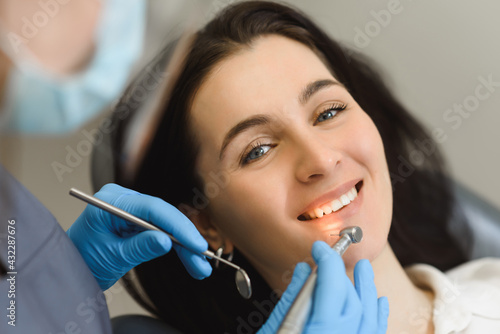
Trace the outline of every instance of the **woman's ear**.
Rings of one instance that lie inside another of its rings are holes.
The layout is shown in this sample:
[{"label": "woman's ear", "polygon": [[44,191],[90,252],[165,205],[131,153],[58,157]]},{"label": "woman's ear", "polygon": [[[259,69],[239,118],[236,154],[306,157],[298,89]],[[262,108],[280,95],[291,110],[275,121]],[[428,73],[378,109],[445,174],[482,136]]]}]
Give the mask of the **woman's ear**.
[{"label": "woman's ear", "polygon": [[178,209],[191,220],[196,227],[202,236],[205,238],[209,245],[213,250],[217,250],[218,248],[223,247],[224,249],[223,254],[227,254],[233,252],[234,246],[232,242],[228,238],[224,237],[220,230],[212,223],[210,218],[206,210],[199,210],[185,204],[181,204]]}]

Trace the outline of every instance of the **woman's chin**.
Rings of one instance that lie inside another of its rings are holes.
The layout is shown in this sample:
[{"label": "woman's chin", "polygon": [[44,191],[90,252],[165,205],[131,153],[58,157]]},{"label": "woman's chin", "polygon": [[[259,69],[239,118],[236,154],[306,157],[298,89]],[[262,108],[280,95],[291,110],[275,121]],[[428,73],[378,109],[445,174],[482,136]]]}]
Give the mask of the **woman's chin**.
[{"label": "woman's chin", "polygon": [[347,271],[352,271],[358,261],[362,259],[366,259],[370,261],[370,263],[380,255],[384,247],[382,246],[379,247],[367,244],[363,244],[362,241],[360,244],[352,245],[350,246],[343,256],[343,260]]}]

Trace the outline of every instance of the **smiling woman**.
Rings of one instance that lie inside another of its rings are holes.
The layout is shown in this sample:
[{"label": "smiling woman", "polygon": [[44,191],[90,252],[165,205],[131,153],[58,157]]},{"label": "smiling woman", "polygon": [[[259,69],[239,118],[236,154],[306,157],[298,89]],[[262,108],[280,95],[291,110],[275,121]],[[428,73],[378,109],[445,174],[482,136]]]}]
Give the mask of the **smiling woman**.
[{"label": "smiling woman", "polygon": [[[225,235],[214,240],[211,245],[215,250],[223,243],[227,252],[235,247],[249,258],[251,263],[272,287],[284,291],[287,283],[281,279],[282,273],[307,256],[315,240],[334,241],[330,234],[338,234],[343,227],[359,225],[368,237],[362,247],[354,247],[347,255],[351,269],[360,258],[374,259],[381,252],[389,230],[392,207],[391,185],[381,138],[374,123],[310,48],[296,41],[277,35],[270,35],[255,39],[247,49],[218,64],[198,90],[193,100],[190,112],[190,126],[200,145],[195,168],[205,185],[209,172],[226,173],[230,179],[228,185],[208,206],[210,214],[201,214],[190,218],[202,226],[216,226],[213,232]],[[356,202],[339,211],[307,223],[299,222],[298,217],[336,202],[362,180],[363,188]],[[223,159],[218,159],[221,143],[224,150]],[[276,247],[277,235],[283,247]]]},{"label": "smiling woman", "polygon": [[[290,280],[291,272],[298,261],[310,262],[311,245],[318,240],[334,243],[340,230],[348,226],[361,226],[366,240],[349,248],[344,257],[348,277],[352,278],[354,266],[361,258],[372,262],[378,294],[388,296],[390,305],[389,332],[393,333],[441,330],[450,319],[432,320],[433,302],[442,295],[431,283],[447,281],[443,274],[431,266],[405,271],[403,266],[421,262],[445,270],[465,262],[465,256],[447,232],[453,202],[441,157],[436,149],[421,165],[412,166],[412,174],[401,176],[401,161],[407,161],[417,142],[431,140],[426,132],[394,98],[376,73],[361,56],[350,53],[347,58],[342,47],[296,10],[275,3],[252,1],[230,5],[197,34],[183,70],[163,111],[163,116],[135,179],[126,179],[123,174],[122,143],[130,120],[115,117],[119,125],[114,141],[117,165],[118,183],[161,198],[185,211],[212,248],[233,255],[233,261],[247,270],[253,281],[254,298],[243,301],[232,288],[233,272],[224,268],[215,270],[211,277],[200,282],[189,279],[172,253],[136,268],[139,285],[148,297],[142,298],[137,288],[129,288],[144,306],[170,324],[188,333],[250,331],[261,326]],[[212,196],[208,195],[214,174],[227,180]],[[201,190],[209,199],[202,208],[194,205],[193,196],[198,196]],[[165,56],[161,54],[156,62],[165,62]],[[117,108],[128,102],[125,97]]]}]

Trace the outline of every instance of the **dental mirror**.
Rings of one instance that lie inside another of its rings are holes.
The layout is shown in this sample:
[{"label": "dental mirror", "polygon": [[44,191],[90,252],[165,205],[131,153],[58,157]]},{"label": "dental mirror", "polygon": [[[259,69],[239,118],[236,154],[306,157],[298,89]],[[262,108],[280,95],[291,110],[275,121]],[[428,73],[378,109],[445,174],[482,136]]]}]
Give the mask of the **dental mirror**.
[{"label": "dental mirror", "polygon": [[235,281],[237,289],[241,296],[246,299],[250,298],[252,294],[251,282],[249,277],[245,270],[238,266],[232,262],[216,255],[208,250],[202,254],[210,258],[213,258],[235,269],[236,270],[235,277]]},{"label": "dental mirror", "polygon": [[240,268],[240,269],[236,271],[235,278],[235,280],[238,291],[243,298],[248,299],[252,296],[252,291],[250,279],[248,275],[244,270]]}]

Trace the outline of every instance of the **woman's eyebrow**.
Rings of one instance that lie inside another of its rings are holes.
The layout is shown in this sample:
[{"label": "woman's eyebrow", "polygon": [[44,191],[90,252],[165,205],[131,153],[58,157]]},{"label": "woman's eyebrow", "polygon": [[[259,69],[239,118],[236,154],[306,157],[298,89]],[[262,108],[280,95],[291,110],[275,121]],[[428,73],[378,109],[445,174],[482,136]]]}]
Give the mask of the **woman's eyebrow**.
[{"label": "woman's eyebrow", "polygon": [[271,119],[266,115],[259,114],[257,115],[253,115],[244,120],[241,121],[231,128],[228,132],[224,138],[223,143],[220,150],[219,159],[222,160],[224,152],[229,143],[239,134],[253,127],[265,125],[270,123]]},{"label": "woman's eyebrow", "polygon": [[322,80],[318,80],[308,84],[303,90],[299,97],[299,102],[303,105],[305,105],[313,94],[322,89],[329,87],[333,85],[341,85],[340,83],[330,79],[324,79]]},{"label": "woman's eyebrow", "polygon": [[[225,150],[228,145],[236,136],[245,131],[253,127],[265,125],[270,123],[271,119],[266,115],[258,114],[260,115],[253,115],[246,119],[241,121],[231,128],[225,136],[222,144],[219,156],[219,160],[222,160]],[[313,94],[322,89],[329,87],[333,85],[340,85],[340,83],[330,79],[322,79],[310,83],[304,88],[299,96],[299,100],[302,105],[306,104]]]}]

